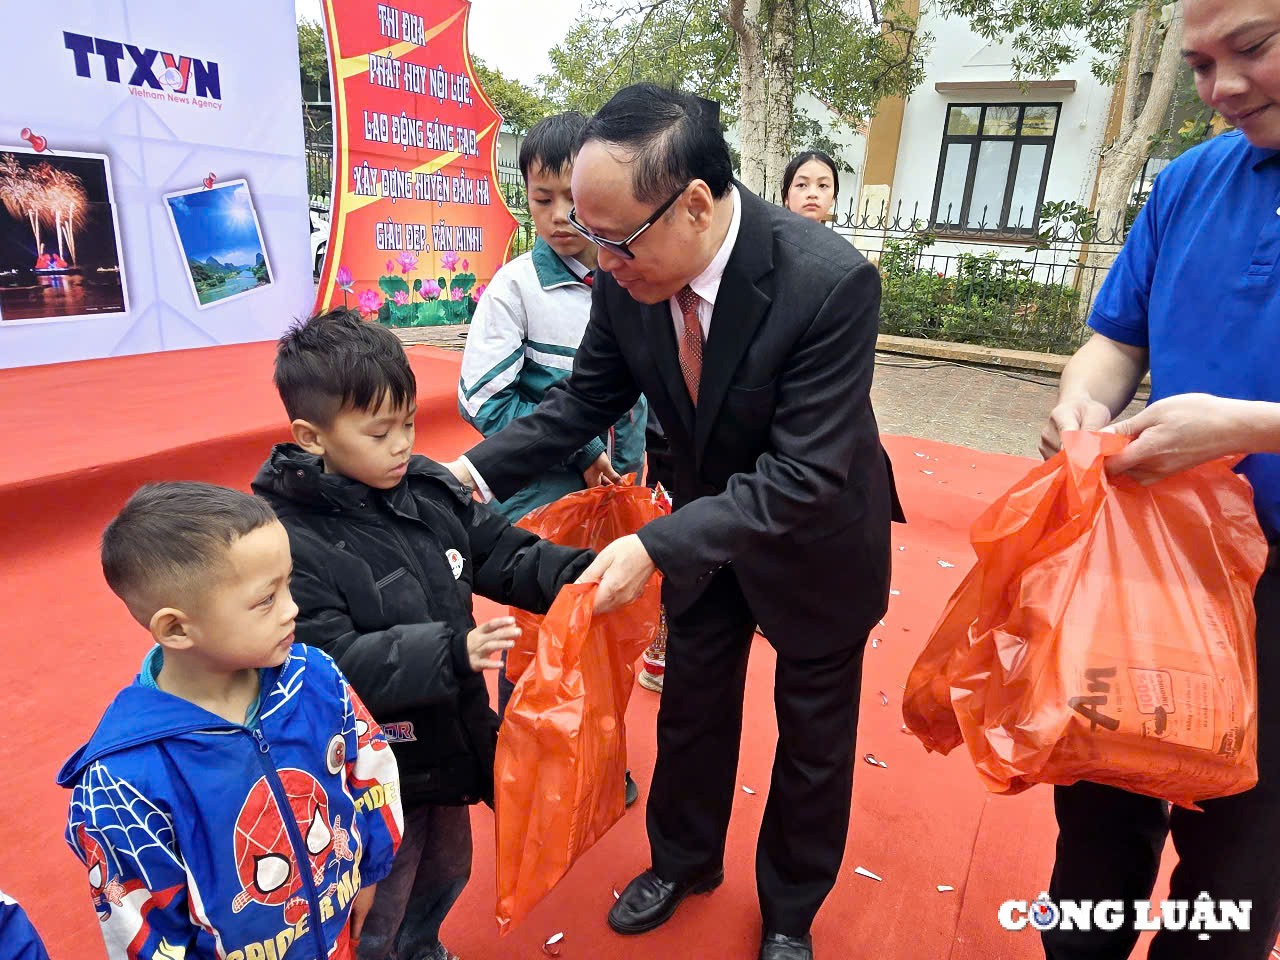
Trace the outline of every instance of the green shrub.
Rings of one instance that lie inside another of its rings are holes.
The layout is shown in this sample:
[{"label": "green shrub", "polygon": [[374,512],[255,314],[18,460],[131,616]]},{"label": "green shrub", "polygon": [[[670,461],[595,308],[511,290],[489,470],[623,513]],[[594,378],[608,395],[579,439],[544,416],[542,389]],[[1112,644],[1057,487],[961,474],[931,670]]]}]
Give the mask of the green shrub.
[{"label": "green shrub", "polygon": [[1083,329],[1079,321],[1080,293],[1073,285],[1036,282],[1031,266],[1018,259],[1001,259],[995,252],[978,255],[970,253],[956,255],[954,275],[921,264],[931,259],[922,252],[936,241],[932,234],[922,233],[906,238],[887,239],[879,264],[882,280],[881,329],[883,333],[996,347],[1070,353],[1079,345]]}]

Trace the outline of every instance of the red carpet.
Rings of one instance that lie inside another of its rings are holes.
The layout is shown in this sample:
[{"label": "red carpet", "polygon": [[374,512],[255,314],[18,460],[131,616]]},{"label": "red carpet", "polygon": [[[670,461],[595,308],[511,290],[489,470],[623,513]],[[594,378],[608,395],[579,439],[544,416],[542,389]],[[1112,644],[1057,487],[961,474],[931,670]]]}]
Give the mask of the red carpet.
[{"label": "red carpet", "polygon": [[[134,675],[148,641],[103,583],[95,552],[102,526],[137,485],[152,479],[197,479],[245,487],[273,441],[285,438],[284,413],[270,383],[272,344],[255,344],[7,371],[1,379],[0,546],[7,573],[0,587],[10,705],[0,741],[0,765],[8,774],[0,814],[9,834],[0,849],[0,887],[25,904],[56,960],[103,955],[82,869],[61,841],[68,795],[53,784],[57,768],[90,733],[110,697]],[[996,908],[1005,898],[1032,899],[1046,886],[1056,832],[1047,788],[1006,799],[986,795],[962,754],[934,757],[900,730],[901,683],[947,598],[971,560],[966,531],[985,503],[1027,469],[1029,461],[905,438],[886,438],[911,524],[895,528],[894,596],[876,647],[867,649],[858,749],[888,763],[886,768],[858,763],[852,826],[841,879],[814,927],[815,945],[823,960],[870,956],[883,960],[994,960],[1042,957],[1033,932],[1006,933],[996,923]],[[771,700],[772,650],[758,639],[750,666],[740,782],[758,793],[737,793],[723,888],[690,901],[662,929],[638,938],[618,938],[604,924],[612,893],[648,864],[643,808],[653,757],[657,697],[638,688],[628,716],[632,766],[642,800],[510,937],[499,940],[494,922],[493,819],[486,807],[473,812],[476,858],[472,882],[445,925],[445,942],[466,960],[543,957],[542,941],[560,931],[565,960],[754,957],[760,931],[752,859],[776,737]],[[455,410],[458,355],[422,347],[409,350],[419,382],[419,450],[449,460],[476,440]],[[858,865],[882,877],[880,882],[855,874]],[[484,603],[479,616],[498,612]]]}]

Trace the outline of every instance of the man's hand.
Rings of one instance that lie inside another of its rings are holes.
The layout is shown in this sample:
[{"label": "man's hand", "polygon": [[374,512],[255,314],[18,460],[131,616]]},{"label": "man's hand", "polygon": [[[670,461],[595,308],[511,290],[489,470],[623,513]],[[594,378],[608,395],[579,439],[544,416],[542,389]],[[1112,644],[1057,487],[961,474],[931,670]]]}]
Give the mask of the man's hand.
[{"label": "man's hand", "polygon": [[355,953],[354,947],[358,944],[367,915],[373,903],[376,887],[376,883],[361,888],[352,901],[349,914],[350,938],[353,949],[351,954]]},{"label": "man's hand", "polygon": [[451,472],[458,481],[465,487],[472,490],[476,489],[476,483],[465,463],[461,459],[442,464],[447,469]]},{"label": "man's hand", "polygon": [[1243,401],[1221,398],[1206,394],[1182,394],[1160,400],[1133,417],[1113,425],[1108,431],[1135,438],[1122,452],[1107,459],[1106,466],[1110,474],[1125,474],[1145,486],[1208,461],[1234,454],[1250,454],[1250,403]]},{"label": "man's hand", "polygon": [[603,451],[587,470],[582,473],[587,488],[617,483],[621,477],[613,467],[607,453]]},{"label": "man's hand", "polygon": [[515,619],[511,617],[496,618],[478,626],[467,634],[467,648],[471,669],[478,673],[486,669],[498,669],[503,666],[502,661],[497,658],[501,651],[511,649],[514,645],[514,641],[521,636],[521,629],[515,625]]},{"label": "man's hand", "polygon": [[607,546],[575,582],[579,584],[599,581],[600,585],[595,597],[594,613],[605,613],[626,605],[639,598],[656,567],[638,536],[633,534],[618,539]]},{"label": "man's hand", "polygon": [[1094,431],[1107,426],[1112,419],[1112,413],[1105,404],[1085,396],[1078,396],[1074,398],[1063,398],[1051,412],[1042,432],[1038,449],[1044,459],[1049,459],[1058,452],[1062,445],[1061,435],[1065,432],[1077,430]]}]

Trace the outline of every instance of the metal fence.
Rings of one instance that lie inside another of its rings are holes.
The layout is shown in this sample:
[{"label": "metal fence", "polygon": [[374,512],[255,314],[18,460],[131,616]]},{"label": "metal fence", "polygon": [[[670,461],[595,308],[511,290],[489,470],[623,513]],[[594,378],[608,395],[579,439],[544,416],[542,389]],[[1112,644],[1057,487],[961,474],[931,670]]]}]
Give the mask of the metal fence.
[{"label": "metal fence", "polygon": [[333,156],[331,148],[321,149],[308,144],[305,155],[309,198],[312,206],[318,209],[330,210],[331,202]]},{"label": "metal fence", "polygon": [[304,141],[308,194],[313,209],[326,212],[330,209],[333,171],[333,143],[330,104],[304,102]]},{"label": "metal fence", "polygon": [[498,169],[498,185],[508,206],[514,211],[519,210],[528,212],[528,200],[525,183],[519,169],[500,165]]},{"label": "metal fence", "polygon": [[[1122,243],[1136,209],[1106,225],[1077,204],[1046,204],[1034,228],[1014,234],[978,228],[930,226],[928,210],[900,203],[891,208],[857,208],[853,203],[831,221],[830,226],[853,243],[880,271],[882,282],[881,333],[1002,348],[1070,354],[1088,337],[1086,322],[1091,304]],[[523,183],[517,172],[500,171],[500,188],[520,223],[512,247],[512,257],[531,248],[535,236]]]},{"label": "metal fence", "polygon": [[519,256],[533,247],[536,236],[530,212],[527,192],[523,177],[518,168],[500,166],[498,171],[499,187],[508,207],[514,215],[518,225],[512,240],[510,252],[511,257]]},{"label": "metal fence", "polygon": [[1086,318],[1096,293],[1121,246],[1130,218],[1121,216],[1108,226],[1077,205],[1053,205],[1035,229],[1014,233],[931,224],[919,207],[899,204],[891,209],[846,209],[830,224],[878,266],[882,280],[881,333],[1022,350],[1070,354],[1087,338]]}]

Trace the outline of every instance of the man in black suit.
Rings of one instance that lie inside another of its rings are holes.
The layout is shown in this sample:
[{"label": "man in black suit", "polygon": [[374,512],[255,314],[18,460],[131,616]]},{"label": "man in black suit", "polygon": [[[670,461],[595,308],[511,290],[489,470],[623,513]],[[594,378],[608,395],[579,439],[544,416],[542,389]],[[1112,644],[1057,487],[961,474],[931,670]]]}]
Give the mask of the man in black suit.
[{"label": "man in black suit", "polygon": [[662,572],[669,633],[665,687],[658,719],[658,752],[647,813],[653,867],[634,879],[610,911],[609,922],[618,933],[643,933],[665,922],[685,895],[719,886],[736,775],[748,654],[757,622],[777,652],[775,691],[779,741],[757,852],[757,883],[763,917],[762,960],[812,960],[811,923],[838,875],[848,831],[862,658],[867,634],[887,608],[890,570],[890,519],[901,516],[869,399],[880,298],[879,273],[831,230],[764,202],[733,182],[727,146],[692,97],[647,84],[620,90],[589,123],[573,168],[574,226],[598,244],[601,273],[594,286],[592,316],[570,376],[529,415],[473,448],[451,467],[462,482],[500,499],[604,430],[644,393],[666,429],[678,509],[604,549],[581,579],[600,581],[596,609],[606,611],[636,598],[655,568]]}]

